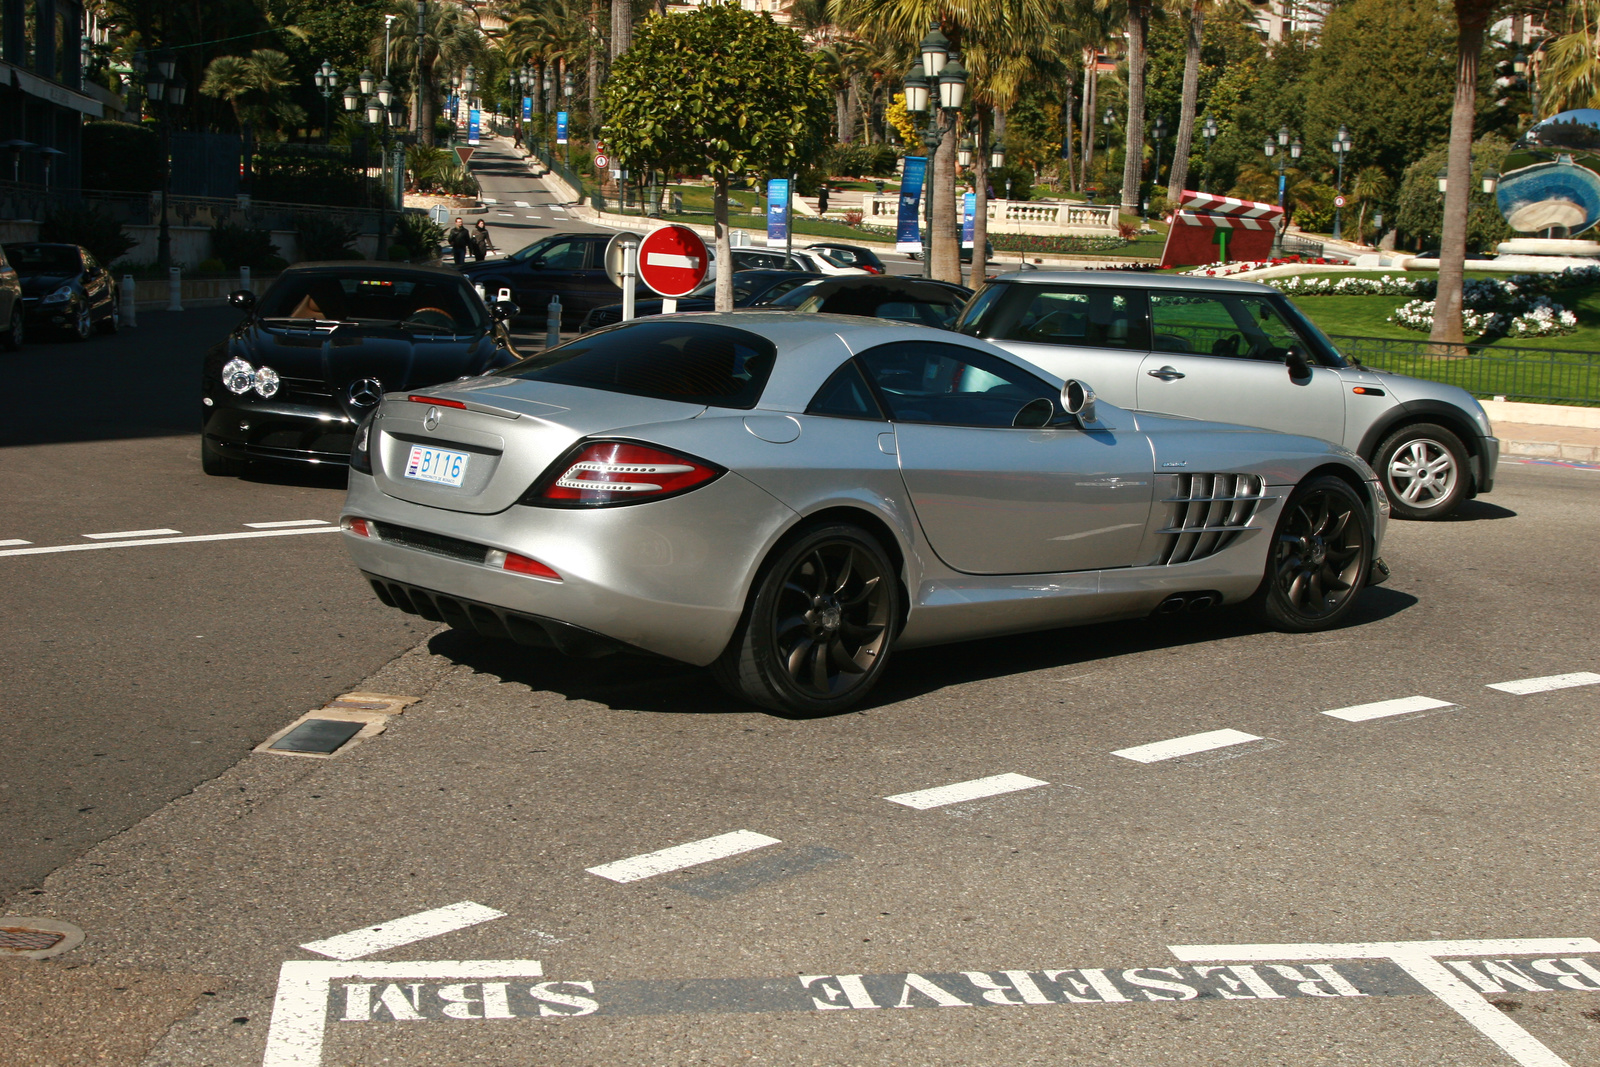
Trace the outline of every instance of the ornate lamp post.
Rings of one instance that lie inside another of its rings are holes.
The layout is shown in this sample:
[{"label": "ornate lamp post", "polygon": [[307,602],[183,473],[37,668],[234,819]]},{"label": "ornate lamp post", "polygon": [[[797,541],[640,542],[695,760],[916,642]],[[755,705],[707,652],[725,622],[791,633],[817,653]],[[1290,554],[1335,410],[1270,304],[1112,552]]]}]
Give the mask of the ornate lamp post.
[{"label": "ornate lamp post", "polygon": [[[1164,115],[1158,115],[1154,121],[1152,132],[1155,150],[1154,168],[1151,179],[1152,186],[1159,185],[1162,146],[1167,129],[1166,121]],[[1141,205],[1143,214],[1148,215],[1148,197],[1141,197]]]},{"label": "ornate lamp post", "polygon": [[188,84],[181,74],[177,74],[175,60],[170,51],[156,55],[154,66],[145,77],[146,96],[152,104],[157,105],[162,146],[161,165],[162,182],[158,231],[158,251],[157,264],[164,271],[172,266],[170,228],[168,214],[168,202],[171,184],[171,122],[173,109],[183,106]]},{"label": "ornate lamp post", "polygon": [[[1277,158],[1278,191],[1278,206],[1284,210],[1286,203],[1286,177],[1290,158],[1297,160],[1301,157],[1303,146],[1297,137],[1292,140],[1289,129],[1285,126],[1277,130],[1276,141],[1270,137],[1264,142],[1263,150],[1268,159]],[[1287,213],[1281,216],[1278,234],[1276,238],[1277,251],[1281,253],[1287,226]]]},{"label": "ornate lamp post", "polygon": [[[1350,133],[1345,125],[1341,124],[1332,143],[1332,147],[1337,163],[1336,192],[1342,200],[1342,178],[1346,154],[1354,147]],[[1340,240],[1342,236],[1342,206],[1336,202],[1333,231],[1332,235],[1334,240]]]},{"label": "ornate lamp post", "polygon": [[355,86],[347,87],[342,95],[346,110],[352,113],[364,113],[363,120],[370,130],[380,131],[382,158],[380,178],[378,254],[381,259],[386,256],[388,240],[387,208],[390,195],[388,172],[392,139],[390,124],[398,124],[403,113],[403,108],[395,97],[391,85],[386,79],[374,87],[372,71],[364,70],[359,77],[359,89]]},{"label": "ornate lamp post", "polygon": [[1210,159],[1209,155],[1212,145],[1219,134],[1219,130],[1215,118],[1207,114],[1204,119],[1201,131],[1205,144],[1205,157],[1204,166],[1205,184],[1209,184],[1210,178]]},{"label": "ornate lamp post", "polygon": [[334,94],[339,74],[337,70],[325,59],[313,75],[315,83],[324,100],[325,106],[324,127],[326,141],[331,134],[331,99]]},{"label": "ornate lamp post", "polygon": [[1105,132],[1105,146],[1104,155],[1106,172],[1109,176],[1112,172],[1111,163],[1112,132],[1116,121],[1116,114],[1113,108],[1108,105],[1100,119]]},{"label": "ornate lamp post", "polygon": [[974,142],[970,136],[961,140],[958,150],[958,165],[964,168],[971,166],[974,152]]}]

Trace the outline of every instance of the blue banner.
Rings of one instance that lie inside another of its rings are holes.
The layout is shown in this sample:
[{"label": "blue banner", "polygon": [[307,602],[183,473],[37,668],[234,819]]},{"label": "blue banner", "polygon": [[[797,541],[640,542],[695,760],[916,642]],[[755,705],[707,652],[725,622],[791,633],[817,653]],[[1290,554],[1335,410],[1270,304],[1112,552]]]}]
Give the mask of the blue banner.
[{"label": "blue banner", "polygon": [[530,96],[524,96],[522,99],[522,119],[525,121],[530,120],[532,116],[532,101]]},{"label": "blue banner", "polygon": [[897,251],[920,252],[923,248],[919,227],[920,203],[927,161],[926,157],[909,157],[905,158],[898,210],[896,244]]},{"label": "blue banner", "polygon": [[770,179],[767,192],[767,245],[782,245],[787,242],[789,229],[789,183],[787,179]]},{"label": "blue banner", "polygon": [[557,144],[568,144],[568,113],[564,111],[557,112]]},{"label": "blue banner", "polygon": [[476,145],[480,144],[480,110],[476,108],[471,108],[468,114],[468,145]]},{"label": "blue banner", "polygon": [[453,94],[449,97],[448,104],[448,112],[451,118],[455,119],[458,115],[460,100],[459,95]]},{"label": "blue banner", "polygon": [[963,198],[963,219],[961,233],[962,248],[972,248],[974,244],[976,197],[974,192],[967,192]]}]

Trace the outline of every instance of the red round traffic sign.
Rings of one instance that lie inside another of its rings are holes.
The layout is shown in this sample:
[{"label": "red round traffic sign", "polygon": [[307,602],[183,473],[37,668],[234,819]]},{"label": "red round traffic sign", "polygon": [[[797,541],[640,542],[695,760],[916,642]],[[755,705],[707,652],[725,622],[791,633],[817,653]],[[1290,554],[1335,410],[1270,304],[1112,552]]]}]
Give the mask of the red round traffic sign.
[{"label": "red round traffic sign", "polygon": [[1342,208],[1346,203],[1346,198],[1341,195],[1335,197],[1334,202],[1335,206]]},{"label": "red round traffic sign", "polygon": [[597,154],[594,158],[594,167],[597,172],[608,169],[610,160],[605,154]]},{"label": "red round traffic sign", "polygon": [[640,277],[651,290],[664,297],[673,298],[684,296],[700,285],[708,272],[709,256],[703,240],[692,230],[682,225],[668,225],[652,231],[641,240],[638,256]]}]

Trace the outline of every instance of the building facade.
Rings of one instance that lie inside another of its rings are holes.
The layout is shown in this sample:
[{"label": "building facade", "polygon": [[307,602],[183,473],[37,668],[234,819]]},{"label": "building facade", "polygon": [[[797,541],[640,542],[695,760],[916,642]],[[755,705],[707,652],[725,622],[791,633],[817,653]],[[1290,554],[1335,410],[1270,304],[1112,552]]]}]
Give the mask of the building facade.
[{"label": "building facade", "polygon": [[19,181],[66,189],[78,188],[81,162],[81,129],[85,117],[99,118],[104,112],[101,101],[82,91],[83,8],[73,0],[0,0],[0,181]]}]

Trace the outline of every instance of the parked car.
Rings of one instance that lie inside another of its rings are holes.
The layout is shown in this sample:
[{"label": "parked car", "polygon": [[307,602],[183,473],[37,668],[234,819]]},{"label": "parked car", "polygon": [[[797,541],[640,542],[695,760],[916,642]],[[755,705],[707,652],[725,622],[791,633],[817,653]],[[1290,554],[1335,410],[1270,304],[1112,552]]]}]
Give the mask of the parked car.
[{"label": "parked car", "polygon": [[[964,246],[960,250],[959,257],[960,263],[973,263],[973,247]],[[994,248],[991,241],[986,240],[985,251],[986,251],[985,264],[994,260]],[[925,253],[919,251],[906,253],[908,259],[919,261],[923,260]]]},{"label": "parked car", "polygon": [[824,251],[802,249],[785,251],[777,248],[738,247],[731,250],[732,259],[737,269],[765,269],[802,271],[825,275],[852,275],[872,273],[864,269],[850,264]]},{"label": "parked car", "polygon": [[1284,296],[1268,286],[1222,279],[1097,272],[1033,271],[1000,276],[971,298],[956,329],[988,340],[1054,373],[1084,378],[1110,403],[1148,411],[1249,424],[1328,439],[1357,453],[1378,471],[1396,516],[1409,519],[1442,519],[1468,498],[1492,491],[1500,447],[1481,404],[1459,387],[1368,369],[1347,358]]},{"label": "parked car", "polygon": [[453,626],[581,656],[633,649],[705,667],[737,697],[788,713],[827,714],[856,704],[880,678],[893,650],[1085,623],[1248,603],[1271,625],[1292,633],[1322,630],[1345,622],[1362,589],[1388,573],[1379,558],[1387,518],[1372,470],[1348,451],[1310,438],[1123,410],[980,339],[865,318],[740,312],[647,318],[596,332],[484,376],[388,397],[357,435],[341,525],[349,552],[383,604]]},{"label": "parked car", "polygon": [[65,335],[79,341],[87,340],[95,330],[106,333],[116,332],[119,322],[119,285],[108,269],[104,268],[86,248],[69,243],[21,242],[8,247],[11,264],[16,268],[22,288],[25,313],[29,327]]},{"label": "parked car", "polygon": [[859,268],[873,274],[885,274],[888,270],[873,250],[862,246],[830,242],[818,242],[807,245],[807,250],[828,256],[832,261],[845,266]]},{"label": "parked car", "polygon": [[766,303],[765,307],[802,312],[868,316],[947,329],[955,322],[971,293],[969,289],[955,284],[916,278],[868,275],[864,276],[828,278],[803,284]]},{"label": "parked car", "polygon": [[[471,282],[482,287],[489,301],[494,301],[503,289],[510,291],[510,301],[520,308],[519,314],[543,321],[552,297],[560,296],[562,329],[576,329],[593,308],[618,301],[621,291],[611,281],[605,269],[605,251],[611,235],[606,233],[560,233],[541,239],[502,258],[464,265],[459,272]],[[639,298],[650,299],[656,295],[640,281],[635,289]]]},{"label": "parked car", "polygon": [[424,388],[507,365],[517,358],[503,321],[517,312],[509,301],[487,306],[457,271],[439,268],[357,262],[309,264],[287,268],[258,300],[248,289],[233,293],[229,301],[247,315],[228,337],[207,352],[202,371],[202,467],[208,475],[237,475],[252,461],[346,465],[357,426],[389,391]]},{"label": "parked car", "polygon": [[[782,270],[738,270],[733,277],[734,307],[739,308],[763,305],[800,284],[821,278],[819,274]],[[711,279],[677,302],[677,312],[706,311],[715,310],[715,279]],[[622,321],[622,304],[616,303],[595,308],[586,317],[580,329],[584,332]],[[661,314],[663,302],[660,298],[636,301],[635,310],[636,318]]]},{"label": "parked car", "polygon": [[15,351],[21,348],[25,334],[25,309],[23,293],[17,269],[11,264],[8,252],[0,248],[0,322],[5,324],[0,335],[0,346],[9,351]]}]

